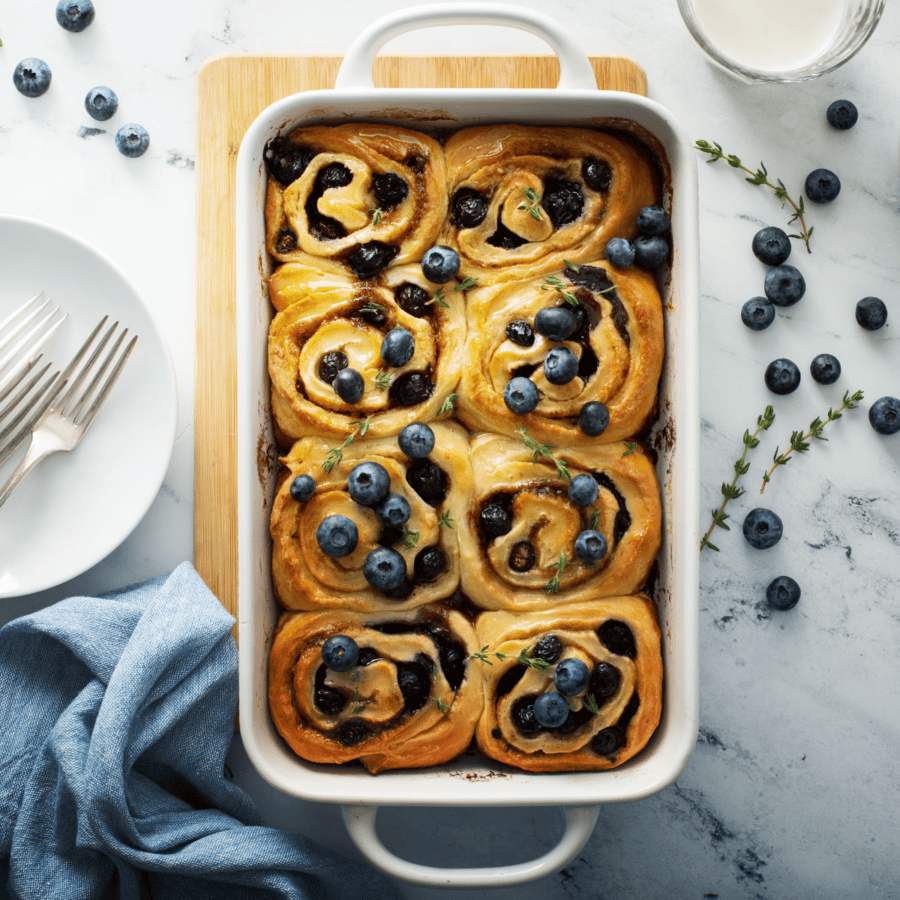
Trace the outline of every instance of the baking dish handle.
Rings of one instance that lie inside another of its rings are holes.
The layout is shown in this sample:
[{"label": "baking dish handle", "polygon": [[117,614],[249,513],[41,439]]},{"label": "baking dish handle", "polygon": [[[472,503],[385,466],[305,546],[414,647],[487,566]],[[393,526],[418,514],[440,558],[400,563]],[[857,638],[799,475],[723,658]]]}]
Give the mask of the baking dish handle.
[{"label": "baking dish handle", "polygon": [[559,870],[581,850],[594,830],[600,806],[563,807],[564,829],[562,837],[555,847],[537,859],[517,865],[479,868],[437,868],[408,862],[390,852],[381,842],[377,834],[375,821],[378,807],[365,805],[343,806],[344,820],[350,836],[368,860],[391,876],[410,882],[433,887],[482,888],[520,884],[549,875]]},{"label": "baking dish handle", "polygon": [[414,7],[392,13],[375,21],[360,34],[346,53],[335,82],[335,89],[374,88],[372,72],[375,57],[382,46],[390,40],[408,31],[434,26],[479,24],[507,26],[530,32],[546,41],[554,50],[559,60],[561,76],[556,88],[564,90],[597,90],[597,81],[591,65],[585,53],[556,20],[536,10],[507,5],[471,2],[458,4],[437,4]]}]

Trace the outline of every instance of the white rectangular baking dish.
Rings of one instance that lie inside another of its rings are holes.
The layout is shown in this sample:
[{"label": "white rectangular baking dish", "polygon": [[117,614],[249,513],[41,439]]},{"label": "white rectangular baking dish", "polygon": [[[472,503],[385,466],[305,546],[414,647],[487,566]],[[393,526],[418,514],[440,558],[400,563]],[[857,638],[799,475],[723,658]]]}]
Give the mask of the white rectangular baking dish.
[{"label": "white rectangular baking dish", "polygon": [[[374,23],[350,48],[333,89],[296,94],[272,105],[257,118],[243,139],[237,161],[236,255],[237,281],[240,717],[241,738],[254,765],[265,779],[283,792],[310,800],[345,804],[347,826],[366,856],[391,874],[423,884],[473,887],[521,882],[553,872],[577,853],[592,832],[599,804],[644,798],[670,785],[682,770],[696,741],[698,722],[698,394],[698,220],[696,166],[690,139],[664,108],[640,95],[598,91],[590,62],[555,21],[530,9],[480,3],[407,9]],[[611,120],[633,122],[656,141],[668,168],[673,227],[673,263],[663,285],[666,322],[666,353],[656,431],[661,449],[658,470],[663,496],[665,538],[660,553],[657,593],[665,656],[664,710],[660,726],[646,750],[620,767],[600,773],[536,774],[503,771],[503,777],[490,777],[491,765],[479,756],[466,755],[436,769],[369,774],[360,767],[348,769],[311,764],[297,758],[277,734],[268,713],[266,678],[268,650],[279,612],[272,594],[268,526],[276,463],[270,417],[266,351],[267,328],[272,317],[265,282],[273,267],[265,251],[264,214],[266,183],[263,150],[270,138],[305,124],[355,121],[388,121],[424,130],[508,121],[525,124],[602,126]],[[504,24],[543,36],[560,57],[561,79],[555,90],[375,89],[371,77],[373,59],[384,42],[405,31],[437,24]],[[374,818],[378,805],[510,806],[555,805],[566,807],[566,828],[560,844],[539,861],[501,869],[433,869],[408,863],[389,853],[375,835]]]}]

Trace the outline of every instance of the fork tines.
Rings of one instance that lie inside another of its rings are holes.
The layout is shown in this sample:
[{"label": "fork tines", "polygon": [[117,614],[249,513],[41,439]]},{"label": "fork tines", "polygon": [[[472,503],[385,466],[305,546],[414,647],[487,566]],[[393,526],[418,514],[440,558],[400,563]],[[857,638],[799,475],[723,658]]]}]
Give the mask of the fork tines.
[{"label": "fork tines", "polygon": [[66,319],[67,315],[61,312],[59,306],[54,307],[36,322],[45,312],[52,301],[49,297],[41,302],[44,293],[40,292],[0,322],[0,391],[7,389],[10,383],[21,376],[21,372],[32,363],[46,344]]}]

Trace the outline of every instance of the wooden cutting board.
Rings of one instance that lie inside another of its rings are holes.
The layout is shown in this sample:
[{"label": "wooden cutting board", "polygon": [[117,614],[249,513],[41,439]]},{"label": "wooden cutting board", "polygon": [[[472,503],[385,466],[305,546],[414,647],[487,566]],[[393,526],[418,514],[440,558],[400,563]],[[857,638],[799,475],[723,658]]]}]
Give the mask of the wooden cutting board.
[{"label": "wooden cutting board", "polygon": [[[196,179],[197,249],[197,310],[196,314],[194,563],[197,571],[231,614],[238,616],[236,392],[235,329],[235,174],[238,149],[248,127],[265,107],[285,96],[302,91],[332,87],[342,56],[225,55],[209,60],[198,74]],[[556,57],[458,57],[378,56],[373,74],[377,86],[552,88],[560,77]],[[646,73],[634,61],[623,57],[591,57],[599,88],[646,95]]]}]

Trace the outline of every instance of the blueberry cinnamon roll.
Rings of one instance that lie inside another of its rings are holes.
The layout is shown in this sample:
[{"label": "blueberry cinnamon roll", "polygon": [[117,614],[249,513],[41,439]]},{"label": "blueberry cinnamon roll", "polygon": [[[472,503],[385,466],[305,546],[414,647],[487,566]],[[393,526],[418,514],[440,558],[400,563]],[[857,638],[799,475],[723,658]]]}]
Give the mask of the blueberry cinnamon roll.
[{"label": "blueberry cinnamon roll", "polygon": [[364,435],[332,445],[318,438],[300,439],[283,459],[270,520],[273,580],[277,601],[290,610],[342,609],[356,611],[407,610],[451,596],[459,585],[458,523],[468,509],[471,475],[465,431],[454,423],[426,425],[416,422],[396,437],[371,439]]},{"label": "blueberry cinnamon roll", "polygon": [[359,759],[372,774],[386,769],[419,768],[443,763],[464,750],[470,743],[482,709],[481,662],[472,655],[477,652],[474,630],[468,619],[456,610],[426,606],[413,612],[365,614],[338,611],[282,614],[270,653],[268,685],[270,711],[277,730],[297,755],[315,763],[344,763]]},{"label": "blueberry cinnamon roll", "polygon": [[470,458],[474,480],[469,509],[459,528],[462,590],[482,609],[522,611],[547,609],[571,602],[633,593],[644,585],[661,541],[661,506],[655,468],[638,444],[605,444],[589,449],[555,448],[532,441],[527,432],[516,439],[485,433],[472,437]]},{"label": "blueberry cinnamon roll", "polygon": [[370,436],[397,434],[406,423],[437,418],[459,383],[465,337],[464,292],[452,289],[459,284],[433,285],[426,280],[417,264],[393,267],[371,282],[359,283],[330,267],[294,263],[281,266],[270,279],[269,289],[273,304],[280,310],[269,327],[268,362],[276,436],[282,447],[305,435],[319,435],[331,439],[343,439],[355,432],[357,422],[371,417]]},{"label": "blueberry cinnamon roll", "polygon": [[445,162],[441,147],[432,137],[407,129],[378,123],[303,127],[272,140],[265,149],[264,160],[269,178],[265,211],[268,252],[281,262],[326,258],[340,264],[349,274],[361,279],[369,279],[388,266],[418,260],[438,236],[447,211]]},{"label": "blueberry cinnamon roll", "polygon": [[462,275],[480,278],[482,284],[552,272],[563,267],[565,259],[578,263],[602,257],[606,242],[615,236],[629,238],[636,234],[635,217],[642,207],[659,203],[658,177],[646,153],[631,142],[600,131],[578,128],[501,125],[462,129],[449,137],[445,145],[448,172],[449,218],[441,241],[457,249],[462,260]]},{"label": "blueberry cinnamon roll", "polygon": [[652,601],[642,594],[560,606],[550,611],[523,614],[483,613],[477,621],[477,637],[486,666],[482,667],[486,706],[476,732],[478,747],[489,757],[527,771],[536,772],[609,769],[630,759],[648,743],[661,716],[663,669],[660,642],[661,638]]}]

